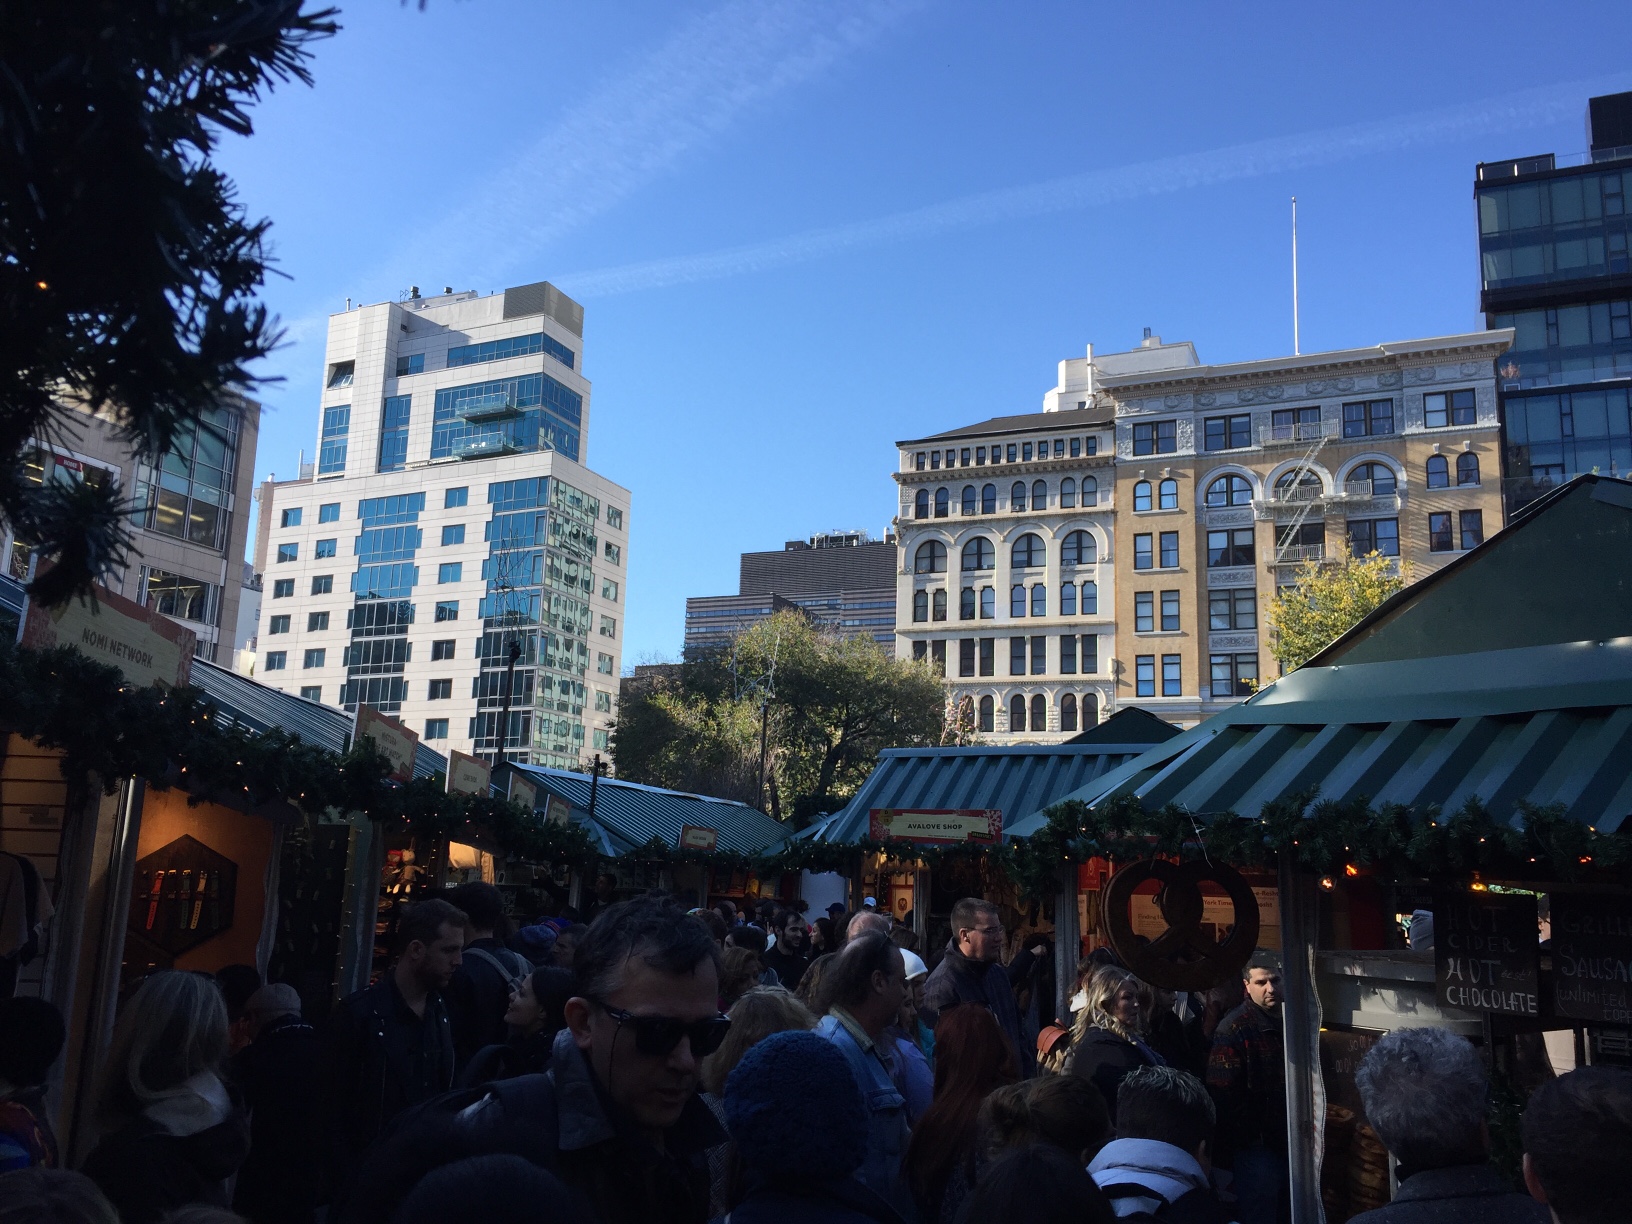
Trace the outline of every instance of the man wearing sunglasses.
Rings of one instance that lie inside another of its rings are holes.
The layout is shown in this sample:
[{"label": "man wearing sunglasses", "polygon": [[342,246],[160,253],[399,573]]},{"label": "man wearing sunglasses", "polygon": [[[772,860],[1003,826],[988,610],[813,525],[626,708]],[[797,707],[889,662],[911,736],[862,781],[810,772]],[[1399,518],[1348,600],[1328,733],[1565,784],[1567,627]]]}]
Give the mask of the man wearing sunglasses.
[{"label": "man wearing sunglasses", "polygon": [[924,987],[925,1010],[931,1018],[959,1003],[976,1003],[991,1010],[1010,1042],[1022,1079],[1034,1074],[1034,1044],[1024,1035],[1011,981],[1022,980],[1034,965],[1038,954],[1034,949],[1022,950],[1007,969],[1001,964],[1005,931],[996,906],[981,898],[965,898],[956,902],[951,912],[952,937],[941,961],[929,976]]},{"label": "man wearing sunglasses", "polygon": [[724,1131],[697,1094],[700,1063],[722,1043],[730,1022],[717,1009],[720,953],[707,928],[665,896],[647,895],[607,907],[588,928],[577,950],[572,995],[565,1007],[567,1026],[556,1038],[549,1071],[498,1082],[457,1115],[497,1150],[520,1152],[557,1174],[570,1188],[584,1217],[600,1224],[705,1224],[710,1193],[705,1151],[725,1141]]}]

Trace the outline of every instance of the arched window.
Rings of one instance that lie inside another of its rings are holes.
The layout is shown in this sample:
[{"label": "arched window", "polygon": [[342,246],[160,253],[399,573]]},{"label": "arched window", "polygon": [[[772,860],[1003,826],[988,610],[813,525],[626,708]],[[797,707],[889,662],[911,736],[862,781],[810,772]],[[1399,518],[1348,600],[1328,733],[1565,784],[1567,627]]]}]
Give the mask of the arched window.
[{"label": "arched window", "polygon": [[971,587],[963,587],[960,594],[960,619],[965,620],[974,619],[976,614],[975,589]]},{"label": "arched window", "polygon": [[944,573],[946,568],[946,547],[941,541],[929,540],[920,545],[915,553],[914,570],[918,574]]},{"label": "arched window", "polygon": [[1041,583],[1035,583],[1031,589],[1031,617],[1044,617],[1048,614],[1046,610],[1047,596],[1047,587]]},{"label": "arched window", "polygon": [[1027,508],[1027,488],[1024,482],[1016,481],[1011,488],[1011,512],[1024,512]]},{"label": "arched window", "polygon": [[980,589],[980,619],[995,619],[995,592],[993,587],[987,586]]},{"label": "arched window", "polygon": [[932,620],[937,621],[945,621],[947,617],[947,591],[943,588],[934,591],[932,597]]},{"label": "arched window", "polygon": [[1060,703],[1060,731],[1073,732],[1077,730],[1077,701],[1075,695],[1069,693],[1062,696]]},{"label": "arched window", "polygon": [[1345,484],[1345,491],[1351,495],[1370,497],[1393,495],[1397,490],[1397,478],[1395,472],[1388,465],[1377,462],[1369,462],[1358,465],[1350,471]]},{"label": "arched window", "polygon": [[994,728],[994,699],[988,695],[981,697],[979,704],[979,730],[983,732],[992,732]]},{"label": "arched window", "polygon": [[1032,483],[1031,493],[1032,511],[1039,512],[1046,509],[1048,499],[1046,482],[1038,480]]},{"label": "arched window", "polygon": [[1025,731],[1027,710],[1025,698],[1019,694],[1015,694],[1010,698],[1009,731],[1014,732]]},{"label": "arched window", "polygon": [[1311,500],[1320,496],[1323,489],[1322,483],[1318,474],[1307,468],[1294,467],[1281,475],[1276,481],[1274,487],[1277,500],[1285,501],[1302,501]]},{"label": "arched window", "polygon": [[1173,479],[1165,479],[1160,482],[1158,489],[1158,508],[1165,509],[1178,509],[1178,482]]},{"label": "arched window", "polygon": [[1035,694],[1031,700],[1031,729],[1038,732],[1046,730],[1047,724],[1047,702],[1045,696],[1041,694]]},{"label": "arched window", "polygon": [[1015,618],[1025,618],[1027,609],[1026,588],[1023,584],[1017,584],[1011,587],[1011,602],[1010,617]]},{"label": "arched window", "polygon": [[997,491],[995,485],[988,483],[983,486],[981,492],[981,514],[992,514],[996,512],[997,506]]},{"label": "arched window", "polygon": [[949,490],[943,487],[936,490],[934,504],[934,517],[939,518],[949,517]]},{"label": "arched window", "polygon": [[1081,590],[1080,613],[1085,616],[1093,616],[1098,615],[1097,608],[1097,583],[1090,581],[1081,583]]},{"label": "arched window", "polygon": [[1478,485],[1480,481],[1479,460],[1477,454],[1470,452],[1463,452],[1457,456],[1456,468],[1458,485]]},{"label": "arched window", "polygon": [[1083,729],[1086,730],[1098,725],[1098,703],[1097,694],[1087,693],[1082,696],[1081,708]]},{"label": "arched window", "polygon": [[1060,589],[1060,601],[1059,612],[1061,616],[1075,616],[1077,611],[1077,592],[1075,584],[1067,582]]},{"label": "arched window", "polygon": [[1206,505],[1210,508],[1218,508],[1234,506],[1242,506],[1250,504],[1252,491],[1249,481],[1240,475],[1228,474],[1215,480],[1209,485],[1205,497]]},{"label": "arched window", "polygon": [[1045,559],[1042,541],[1035,533],[1027,532],[1014,542],[1011,553],[1011,567],[1016,568],[1026,568],[1039,567],[1045,564]]},{"label": "arched window", "polygon": [[913,600],[913,609],[912,618],[914,622],[928,622],[929,593],[925,590],[914,591]]},{"label": "arched window", "polygon": [[930,496],[928,490],[920,488],[915,495],[914,508],[914,518],[919,519],[928,518],[930,513]]},{"label": "arched window", "polygon": [[1140,480],[1133,487],[1133,511],[1138,512],[1150,511],[1153,507],[1152,500],[1152,487],[1148,481]]},{"label": "arched window", "polygon": [[1059,498],[1059,504],[1061,508],[1075,508],[1076,502],[1076,482],[1074,478],[1066,477],[1061,482]]},{"label": "arched window", "polygon": [[1426,462],[1426,484],[1429,489],[1449,487],[1449,467],[1447,458],[1442,455],[1431,455]]},{"label": "arched window", "polygon": [[976,491],[973,485],[963,487],[961,501],[961,513],[966,516],[973,516],[976,512]]},{"label": "arched window", "polygon": [[1086,507],[1096,506],[1097,502],[1097,479],[1091,476],[1084,476],[1081,482],[1081,506]]},{"label": "arched window", "polygon": [[1095,564],[1097,560],[1097,541],[1091,533],[1079,529],[1068,534],[1062,544],[1061,563],[1063,567],[1070,567]]},{"label": "arched window", "polygon": [[962,549],[961,567],[963,571],[977,571],[993,569],[995,564],[995,548],[990,540],[983,538],[976,538],[967,542]]}]

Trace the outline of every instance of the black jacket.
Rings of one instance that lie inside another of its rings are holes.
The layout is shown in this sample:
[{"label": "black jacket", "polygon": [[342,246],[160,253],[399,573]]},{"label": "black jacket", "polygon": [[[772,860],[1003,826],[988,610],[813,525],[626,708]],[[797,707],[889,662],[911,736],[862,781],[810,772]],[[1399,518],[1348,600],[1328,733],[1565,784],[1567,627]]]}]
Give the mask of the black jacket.
[{"label": "black jacket", "polygon": [[478,1051],[458,1074],[460,1087],[472,1087],[498,1080],[549,1071],[555,1031],[542,1031],[529,1036],[510,1038],[501,1044],[487,1046]]},{"label": "black jacket", "polygon": [[763,954],[761,959],[766,968],[775,972],[782,986],[791,992],[796,991],[799,983],[810,962],[810,957],[802,955],[789,955],[779,944]]},{"label": "black jacket", "polygon": [[[444,993],[452,1035],[457,1066],[462,1068],[478,1050],[487,1046],[504,1043],[508,1035],[503,1017],[508,1008],[513,980],[531,971],[530,962],[492,937],[473,941],[465,948],[461,963]],[[488,956],[497,960],[502,969],[489,961]]]},{"label": "black jacket", "polygon": [[283,1016],[269,1023],[233,1060],[232,1077],[250,1114],[250,1149],[239,1173],[233,1200],[233,1209],[255,1224],[309,1224],[321,1199],[323,1138],[319,1124],[324,1106],[324,1043],[316,1028],[295,1016]]},{"label": "black jacket", "polygon": [[875,1193],[852,1178],[835,1183],[804,1185],[789,1185],[767,1181],[749,1174],[741,1200],[729,1215],[730,1224],[903,1224],[902,1218],[896,1210]]},{"label": "black jacket", "polygon": [[147,1119],[137,1119],[103,1137],[83,1164],[83,1172],[94,1181],[117,1210],[123,1224],[155,1224],[173,1210],[196,1203],[226,1208],[230,1205],[229,1180],[245,1159],[249,1145],[249,1128],[243,1113],[235,1112],[220,1123],[187,1136],[172,1135]]},{"label": "black jacket", "polygon": [[1152,1064],[1152,1059],[1133,1043],[1106,1029],[1095,1027],[1086,1029],[1073,1051],[1070,1068],[1072,1073],[1093,1083],[1105,1099],[1113,1124],[1116,1117],[1117,1090],[1123,1078],[1135,1069]]},{"label": "black jacket", "polygon": [[1514,1192],[1509,1184],[1489,1165],[1465,1165],[1415,1173],[1402,1180],[1394,1200],[1387,1206],[1352,1217],[1350,1224],[1551,1224],[1551,1211],[1528,1196]]},{"label": "black jacket", "polygon": [[[975,962],[963,955],[953,939],[949,944],[941,961],[929,975],[925,983],[924,996],[925,1007],[934,1015],[960,1003],[977,1003],[988,1008],[1011,1043],[1017,1072],[1022,1079],[1034,1074],[1035,1057],[1033,1044],[1023,1030],[1008,972],[1002,964]],[[1027,957],[1026,968],[1030,966],[1030,953],[1021,953]]]}]

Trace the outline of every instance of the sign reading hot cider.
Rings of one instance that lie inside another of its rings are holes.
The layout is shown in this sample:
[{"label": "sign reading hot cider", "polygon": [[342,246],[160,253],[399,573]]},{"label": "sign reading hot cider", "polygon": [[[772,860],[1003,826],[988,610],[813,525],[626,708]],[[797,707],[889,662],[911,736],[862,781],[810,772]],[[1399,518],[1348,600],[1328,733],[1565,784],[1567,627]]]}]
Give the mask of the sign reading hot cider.
[{"label": "sign reading hot cider", "polygon": [[1632,898],[1584,897],[1553,893],[1551,900],[1551,919],[1555,1013],[1564,1017],[1622,1025],[1632,1024]]},{"label": "sign reading hot cider", "polygon": [[1436,896],[1434,918],[1436,996],[1442,1005],[1464,1009],[1525,1016],[1538,1015],[1539,973],[1539,942],[1536,905],[1534,896],[1469,892]]}]

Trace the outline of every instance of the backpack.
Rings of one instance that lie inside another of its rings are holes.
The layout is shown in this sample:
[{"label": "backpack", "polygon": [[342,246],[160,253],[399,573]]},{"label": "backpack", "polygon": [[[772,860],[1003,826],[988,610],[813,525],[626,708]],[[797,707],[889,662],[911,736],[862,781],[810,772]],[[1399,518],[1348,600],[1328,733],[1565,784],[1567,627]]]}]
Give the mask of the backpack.
[{"label": "backpack", "polygon": [[[1150,1187],[1134,1182],[1124,1182],[1099,1187],[1115,1210],[1118,1224],[1162,1222],[1160,1224],[1228,1224],[1230,1217],[1211,1190],[1197,1187],[1170,1201]],[[1133,1206],[1133,1211],[1123,1211],[1125,1205]]]},{"label": "backpack", "polygon": [[509,949],[501,948],[492,951],[467,946],[463,955],[476,957],[496,969],[507,982],[511,992],[517,991],[523,979],[533,972],[533,967],[519,954]]}]

